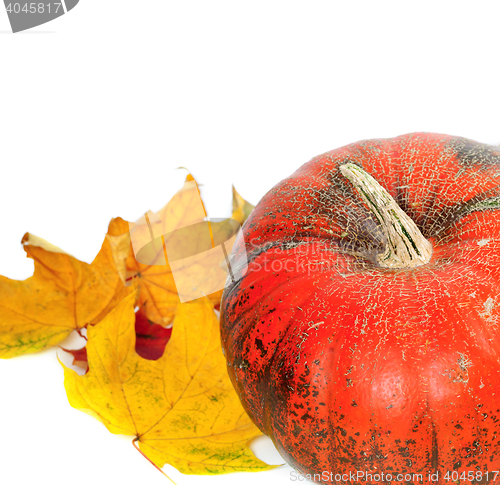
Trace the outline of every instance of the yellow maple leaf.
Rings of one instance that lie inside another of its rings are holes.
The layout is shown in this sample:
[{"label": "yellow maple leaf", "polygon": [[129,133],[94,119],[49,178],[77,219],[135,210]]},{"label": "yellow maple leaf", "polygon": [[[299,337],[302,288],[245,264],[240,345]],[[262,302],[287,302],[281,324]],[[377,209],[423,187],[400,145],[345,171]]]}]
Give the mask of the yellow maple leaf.
[{"label": "yellow maple leaf", "polygon": [[[151,246],[147,265],[138,261],[135,255],[157,237],[172,234],[181,227],[192,233],[179,235],[179,248],[188,253],[198,254],[203,252],[203,246],[207,243],[194,228],[202,222],[207,214],[195,179],[189,174],[186,179],[184,188],[170,201],[156,213],[149,211],[136,223],[129,223],[120,218],[112,220],[107,238],[112,249],[114,260],[122,281],[126,284],[135,279],[139,286],[138,304],[146,308],[148,319],[167,327],[172,322],[177,306],[181,301],[171,265],[168,260],[165,247],[169,242],[162,238],[157,246]],[[224,269],[214,262],[218,255],[214,253],[212,258],[199,261],[190,260],[188,264],[183,265],[183,281],[190,281],[210,286],[210,281],[219,281],[222,275],[227,276]],[[227,223],[211,223],[210,227],[212,242],[226,240],[226,254],[230,253],[234,238],[235,226]],[[233,187],[233,218],[241,224],[245,221],[253,207],[238,194]],[[218,307],[224,289],[219,288],[207,294],[208,298]]]},{"label": "yellow maple leaf", "polygon": [[233,190],[232,211],[232,218],[238,221],[242,225],[246,220],[249,216],[255,206],[250,203],[243,198],[236,190],[233,185],[232,192]]},{"label": "yellow maple leaf", "polygon": [[9,358],[23,354],[35,352],[60,342],[66,338],[72,330],[77,330],[101,320],[125,295],[130,293],[132,289],[124,286],[115,269],[110,244],[105,240],[99,253],[90,265],[77,259],[43,239],[26,232],[22,240],[27,256],[34,260],[35,268],[33,276],[23,281],[13,280],[0,275],[0,358]]},{"label": "yellow maple leaf", "polygon": [[158,467],[169,464],[186,474],[216,474],[240,471],[257,471],[276,468],[257,459],[247,446],[248,441],[261,434],[243,409],[228,376],[220,342],[219,324],[210,301],[206,298],[179,304],[171,338],[162,357],[154,361],[144,359],[135,353],[134,308],[134,295],[125,299],[97,325],[89,328],[87,348],[89,371],[84,377],[65,367],[65,385],[70,405],[96,417],[113,433],[135,436],[143,453]]}]

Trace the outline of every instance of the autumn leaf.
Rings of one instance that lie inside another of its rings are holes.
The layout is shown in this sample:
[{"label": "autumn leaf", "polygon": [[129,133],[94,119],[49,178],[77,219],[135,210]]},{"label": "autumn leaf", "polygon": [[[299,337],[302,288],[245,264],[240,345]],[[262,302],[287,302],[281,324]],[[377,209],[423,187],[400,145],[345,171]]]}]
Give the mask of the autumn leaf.
[{"label": "autumn leaf", "polygon": [[[135,313],[135,327],[136,339],[135,350],[139,356],[149,360],[156,360],[164,354],[165,347],[169,340],[172,332],[172,327],[166,328],[147,319],[145,308],[141,307]],[[87,351],[86,346],[78,350],[66,349],[61,349],[73,356],[73,365],[88,371],[88,362]]]},{"label": "autumn leaf", "polygon": [[232,218],[238,221],[242,226],[254,208],[254,206],[244,199],[236,190],[233,185],[232,192],[233,190],[232,211]]},{"label": "autumn leaf", "polygon": [[[169,262],[166,252],[165,246],[178,239],[177,247],[190,254],[202,254],[209,242],[195,228],[203,229],[202,224],[206,216],[206,211],[195,179],[189,174],[186,178],[184,187],[161,209],[156,213],[149,211],[138,222],[130,224],[119,217],[111,221],[107,238],[112,249],[115,264],[122,280],[126,284],[134,280],[139,284],[138,304],[142,307],[146,303],[147,317],[152,322],[167,326],[172,322],[177,306],[181,302],[173,271],[182,265],[183,281],[193,282],[210,287],[210,281],[219,281],[227,277],[227,271],[219,265],[217,258],[221,259],[222,252],[207,260],[197,261],[190,259],[189,263]],[[226,241],[226,254],[230,253],[237,229],[229,218],[224,221],[210,224],[211,243]],[[247,202],[233,189],[233,218],[242,224],[254,206]],[[212,285],[215,290],[205,293],[218,309],[224,288]],[[149,245],[150,251],[146,259],[148,264],[138,261],[135,255]],[[158,241],[157,245],[151,244],[155,237]]]},{"label": "autumn leaf", "polygon": [[135,333],[134,296],[130,295],[97,325],[88,329],[87,351],[90,371],[82,377],[74,371],[65,367],[65,385],[70,405],[96,417],[113,433],[135,436],[143,453],[159,467],[169,463],[185,474],[216,474],[240,471],[257,471],[275,468],[257,459],[247,446],[248,441],[261,434],[243,409],[229,379],[219,337],[219,324],[210,301],[206,298],[178,305],[171,338],[162,357],[157,360],[145,360],[135,353]]},{"label": "autumn leaf", "polygon": [[35,268],[33,276],[23,281],[16,281],[0,275],[0,358],[9,358],[28,353],[36,352],[50,346],[57,344],[66,338],[72,330],[77,330],[101,320],[131,289],[124,286],[115,269],[110,244],[105,240],[99,253],[90,265],[80,261],[39,237],[26,233],[22,240],[27,257],[34,259]]},{"label": "autumn leaf", "polygon": [[[147,319],[167,327],[172,321],[177,307],[180,301],[170,265],[165,260],[165,255],[162,247],[148,259],[148,264],[143,264],[137,261],[133,248],[133,244],[138,251],[152,240],[148,225],[141,225],[137,223],[129,223],[120,218],[116,218],[111,221],[107,237],[112,249],[115,265],[122,280],[126,284],[130,284],[134,279],[139,286],[138,306],[147,305]],[[187,190],[183,190],[172,200],[156,213],[147,212],[143,219],[155,230],[157,235],[162,235],[175,230],[181,225],[193,224],[202,221],[206,214],[196,183],[189,174],[186,180]],[[214,297],[216,301],[220,300],[220,293]]]},{"label": "autumn leaf", "polygon": [[76,350],[66,349],[61,349],[73,356],[73,360],[72,365],[84,369],[87,373],[88,369],[88,365],[87,352],[86,347]]}]

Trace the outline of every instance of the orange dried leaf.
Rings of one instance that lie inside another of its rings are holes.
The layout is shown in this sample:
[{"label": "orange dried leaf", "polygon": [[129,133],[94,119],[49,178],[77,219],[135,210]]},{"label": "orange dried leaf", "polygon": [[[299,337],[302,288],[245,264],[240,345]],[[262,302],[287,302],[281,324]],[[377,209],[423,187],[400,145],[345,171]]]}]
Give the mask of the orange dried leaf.
[{"label": "orange dried leaf", "polygon": [[185,474],[216,474],[240,471],[257,471],[275,468],[257,459],[247,446],[248,441],[261,434],[243,409],[229,379],[220,343],[219,324],[209,300],[205,299],[179,304],[171,338],[162,357],[157,360],[145,360],[135,352],[135,332],[134,295],[125,298],[99,325],[89,328],[87,348],[89,372],[81,377],[73,370],[65,368],[65,385],[70,405],[96,417],[113,433],[135,436],[143,453],[159,468],[169,463]]},{"label": "orange dried leaf", "polygon": [[171,323],[177,306],[180,302],[172,273],[168,264],[160,265],[145,265],[140,263],[135,259],[129,231],[129,223],[120,218],[116,218],[111,221],[107,238],[112,249],[113,256],[118,273],[124,284],[129,285],[135,281],[139,288],[138,301],[139,306],[146,306],[148,319],[165,327]]},{"label": "orange dried leaf", "polygon": [[0,358],[9,358],[28,353],[36,352],[50,346],[57,344],[66,338],[71,331],[99,321],[132,290],[124,286],[115,269],[110,244],[105,240],[98,255],[90,265],[80,261],[39,237],[26,233],[22,240],[27,256],[34,260],[35,268],[34,275],[23,281],[13,280],[0,275]]},{"label": "orange dried leaf", "polygon": [[[200,295],[204,294],[218,307],[223,290],[217,282],[224,281],[227,276],[222,249],[207,252],[206,249],[225,241],[226,254],[230,254],[234,238],[234,225],[223,223],[210,223],[208,236],[204,235],[206,211],[196,182],[192,176],[188,174],[184,187],[161,209],[156,213],[150,211],[136,223],[128,223],[119,217],[111,222],[107,238],[111,246],[116,268],[125,284],[135,280],[139,286],[138,303],[141,307],[146,304],[147,317],[150,321],[166,326],[172,322],[177,306],[181,301],[173,272],[181,266],[183,274],[177,273],[177,283],[192,284],[194,293]],[[235,192],[238,202],[233,202],[238,208],[237,221],[243,220],[251,205],[246,202]],[[167,255],[167,246],[175,252],[201,256],[169,262]]]}]

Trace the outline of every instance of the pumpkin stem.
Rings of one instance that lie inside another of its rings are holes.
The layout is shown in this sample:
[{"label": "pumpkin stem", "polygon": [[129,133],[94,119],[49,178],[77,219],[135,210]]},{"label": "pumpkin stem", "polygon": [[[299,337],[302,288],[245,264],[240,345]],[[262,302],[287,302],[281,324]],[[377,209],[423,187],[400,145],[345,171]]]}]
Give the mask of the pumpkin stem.
[{"label": "pumpkin stem", "polygon": [[383,253],[377,255],[377,260],[382,267],[395,268],[410,268],[424,265],[430,261],[432,252],[432,244],[426,240],[414,222],[397,204],[390,194],[368,173],[358,166],[352,163],[348,163],[340,166],[340,171],[354,186],[359,194],[379,221],[387,241],[386,247]]}]

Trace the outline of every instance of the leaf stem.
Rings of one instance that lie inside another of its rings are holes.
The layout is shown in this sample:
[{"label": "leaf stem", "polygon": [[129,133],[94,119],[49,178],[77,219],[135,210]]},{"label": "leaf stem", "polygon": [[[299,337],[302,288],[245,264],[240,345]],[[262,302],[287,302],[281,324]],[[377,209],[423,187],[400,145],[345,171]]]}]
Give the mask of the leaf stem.
[{"label": "leaf stem", "polygon": [[150,458],[145,455],[136,443],[139,439],[139,437],[136,437],[132,442],[133,446],[138,450],[141,455],[145,458],[161,473],[169,480],[172,484],[177,485],[166,473],[153,462]]}]

